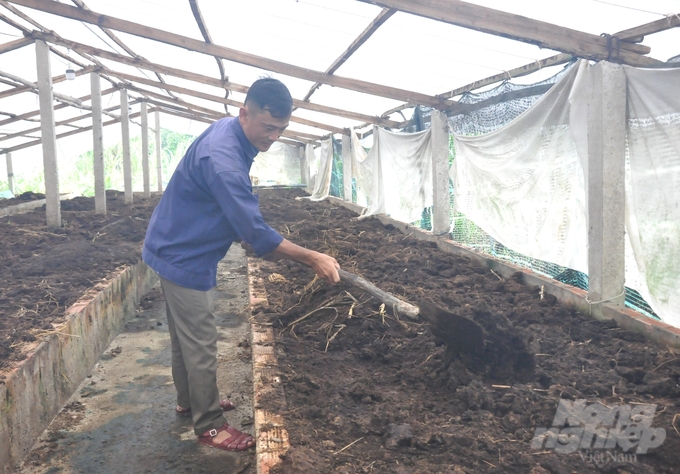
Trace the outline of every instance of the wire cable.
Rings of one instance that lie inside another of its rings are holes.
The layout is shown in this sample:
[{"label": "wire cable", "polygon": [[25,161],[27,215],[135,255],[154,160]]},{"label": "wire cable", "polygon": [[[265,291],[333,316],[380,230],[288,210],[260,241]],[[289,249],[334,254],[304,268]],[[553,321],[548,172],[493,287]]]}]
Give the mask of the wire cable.
[{"label": "wire cable", "polygon": [[602,0],[592,0],[595,2],[609,5],[625,9],[658,15],[664,17],[667,15],[660,13],[628,6]]}]

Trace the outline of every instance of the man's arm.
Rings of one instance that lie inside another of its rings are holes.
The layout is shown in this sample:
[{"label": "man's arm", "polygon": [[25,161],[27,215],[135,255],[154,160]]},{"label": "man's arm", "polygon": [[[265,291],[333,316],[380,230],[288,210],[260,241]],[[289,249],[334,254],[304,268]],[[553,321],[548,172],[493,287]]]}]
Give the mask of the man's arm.
[{"label": "man's arm", "polygon": [[[331,284],[337,283],[341,280],[337,271],[340,267],[336,259],[325,254],[304,248],[295,244],[284,238],[282,242],[272,251],[266,256],[272,256],[276,258],[283,258],[296,261],[311,268],[316,273],[318,277]],[[247,249],[248,245],[243,243],[242,246]]]}]

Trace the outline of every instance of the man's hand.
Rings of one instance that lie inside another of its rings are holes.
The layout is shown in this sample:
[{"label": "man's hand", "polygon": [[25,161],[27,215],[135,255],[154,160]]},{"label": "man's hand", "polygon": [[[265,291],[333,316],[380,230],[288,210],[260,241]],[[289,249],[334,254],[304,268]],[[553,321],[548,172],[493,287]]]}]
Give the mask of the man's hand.
[{"label": "man's hand", "polygon": [[330,284],[336,284],[341,280],[337,271],[340,267],[336,259],[325,254],[313,251],[308,251],[313,253],[310,259],[310,265],[318,277]]},{"label": "man's hand", "polygon": [[290,259],[311,267],[318,277],[330,284],[335,284],[341,281],[337,270],[341,267],[335,258],[322,253],[306,249],[284,239],[278,247],[268,255],[275,257]]}]

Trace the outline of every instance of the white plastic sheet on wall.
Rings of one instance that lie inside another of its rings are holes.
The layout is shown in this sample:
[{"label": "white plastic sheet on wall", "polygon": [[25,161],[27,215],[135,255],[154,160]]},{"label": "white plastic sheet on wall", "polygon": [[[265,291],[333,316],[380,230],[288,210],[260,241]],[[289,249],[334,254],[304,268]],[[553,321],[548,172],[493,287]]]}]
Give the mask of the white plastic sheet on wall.
[{"label": "white plastic sheet on wall", "polygon": [[423,209],[432,206],[432,155],[430,130],[414,133],[396,133],[380,129],[375,129],[373,145],[365,160],[358,163],[358,167],[370,170],[371,184],[367,208],[362,217],[378,214],[386,214],[395,219],[405,222],[413,222],[420,219]]},{"label": "white plastic sheet on wall", "polygon": [[298,148],[284,143],[275,142],[267,152],[260,152],[255,158],[250,173],[254,185],[290,185],[301,183],[300,168],[300,156]]},{"label": "white plastic sheet on wall", "polygon": [[[584,73],[588,63],[583,62],[574,67],[531,108],[504,127],[480,136],[455,136],[456,156],[450,174],[454,187],[454,210],[462,212],[495,239],[507,247],[531,257],[582,271],[587,272],[587,240],[584,174],[570,126],[571,100],[586,92],[573,89],[577,76]],[[587,123],[587,116],[575,118],[579,123]],[[580,113],[588,111],[579,106]]]},{"label": "white plastic sheet on wall", "polygon": [[361,143],[356,133],[352,128],[351,133],[352,169],[352,175],[355,180],[356,200],[357,204],[367,207],[370,195],[370,188],[372,180],[372,168],[364,164],[368,155]]},{"label": "white plastic sheet on wall", "polygon": [[[450,172],[454,185],[454,206],[502,244],[526,255],[587,273],[587,216],[586,211],[588,87],[591,69],[586,61],[580,61],[531,108],[506,126],[485,135],[471,137],[455,136],[456,158]],[[626,158],[626,286],[638,291],[662,320],[680,328],[680,93],[680,69],[640,69],[626,66],[628,115]]]},{"label": "white plastic sheet on wall", "polygon": [[626,278],[627,285],[637,290],[663,320],[680,328],[680,69],[639,69],[625,66],[628,97],[626,219],[626,231],[634,259],[627,259]]},{"label": "white plastic sheet on wall", "polygon": [[[306,150],[308,159],[313,161],[310,167],[310,181],[309,186],[313,188],[311,196],[304,198],[314,201],[319,201],[325,199],[329,196],[332,171],[333,151],[332,139],[330,138],[321,142],[321,146],[318,150],[318,160],[315,153],[311,152],[311,148],[309,145]],[[318,166],[314,163],[318,161]]]},{"label": "white plastic sheet on wall", "polygon": [[310,144],[306,144],[304,152],[303,181],[306,185],[306,190],[311,194],[314,187],[314,175],[316,171],[312,172],[312,167],[315,163],[315,158],[314,147]]}]

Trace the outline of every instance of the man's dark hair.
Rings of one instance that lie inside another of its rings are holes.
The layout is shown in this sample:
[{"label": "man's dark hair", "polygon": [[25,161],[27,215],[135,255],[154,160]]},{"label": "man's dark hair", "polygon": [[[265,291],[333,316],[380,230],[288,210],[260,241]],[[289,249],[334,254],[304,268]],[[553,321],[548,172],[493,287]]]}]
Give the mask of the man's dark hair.
[{"label": "man's dark hair", "polygon": [[269,111],[272,116],[276,118],[284,118],[291,115],[293,104],[292,97],[287,87],[279,80],[272,78],[261,78],[254,82],[247,93],[244,105],[251,103],[260,109]]}]

